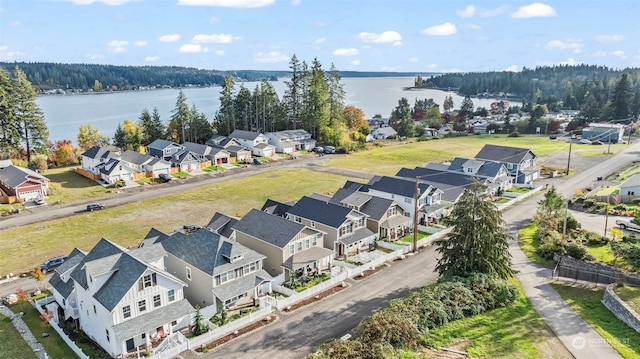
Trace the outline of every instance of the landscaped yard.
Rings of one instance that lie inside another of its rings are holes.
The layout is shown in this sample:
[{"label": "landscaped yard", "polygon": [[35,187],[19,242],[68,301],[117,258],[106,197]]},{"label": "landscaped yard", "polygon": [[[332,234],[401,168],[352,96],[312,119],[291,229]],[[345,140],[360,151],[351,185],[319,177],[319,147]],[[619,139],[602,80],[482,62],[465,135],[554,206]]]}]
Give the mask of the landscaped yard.
[{"label": "landscaped yard", "polygon": [[473,358],[573,358],[541,319],[526,297],[518,282],[519,295],[513,304],[508,307],[496,309],[477,315],[449,323],[443,326],[431,329],[426,337],[425,344],[433,348],[446,347],[455,347],[465,351]]},{"label": "landscaped yard", "polygon": [[291,284],[285,284],[285,286],[294,290],[297,292],[301,292],[305,290],[315,286],[331,278],[325,274],[320,275],[316,275],[308,277],[304,279],[299,279],[293,287]]},{"label": "landscaped yard", "polygon": [[13,358],[34,359],[38,358],[34,352],[29,349],[28,345],[24,340],[20,334],[15,328],[10,319],[10,318],[0,315],[0,358],[5,359]]},{"label": "landscaped yard", "polygon": [[624,285],[626,286],[614,287],[614,292],[634,310],[635,312],[640,314],[640,287],[634,286]]},{"label": "landscaped yard", "polygon": [[640,337],[637,332],[615,317],[601,302],[604,290],[601,288],[586,287],[581,285],[569,284],[561,282],[550,283],[554,288],[570,306],[616,350],[625,358],[640,358]]},{"label": "landscaped yard", "polygon": [[553,260],[544,258],[536,253],[536,248],[540,245],[540,241],[534,238],[535,230],[536,232],[537,226],[533,223],[529,223],[520,230],[518,234],[518,243],[521,249],[530,261],[537,263],[551,266],[555,264]]},{"label": "landscaped yard", "polygon": [[[26,271],[52,257],[67,254],[75,247],[89,251],[102,236],[125,247],[136,246],[152,227],[169,233],[187,223],[206,225],[216,211],[229,215],[241,217],[252,208],[260,208],[268,198],[284,202],[296,200],[303,196],[313,193],[333,193],[343,186],[348,177],[325,173],[318,176],[316,172],[300,169],[275,171],[240,179],[202,186],[192,190],[142,201],[100,211],[83,213],[75,216],[27,225],[2,231],[0,238],[0,274],[4,273]],[[169,208],[172,215],[166,215]]]}]

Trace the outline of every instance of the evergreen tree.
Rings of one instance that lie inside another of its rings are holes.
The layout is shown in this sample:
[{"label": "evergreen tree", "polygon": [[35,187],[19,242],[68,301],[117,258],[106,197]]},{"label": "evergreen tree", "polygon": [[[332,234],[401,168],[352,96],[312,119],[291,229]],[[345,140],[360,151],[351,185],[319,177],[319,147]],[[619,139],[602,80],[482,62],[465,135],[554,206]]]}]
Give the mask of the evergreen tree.
[{"label": "evergreen tree", "polygon": [[304,81],[305,76],[302,65],[294,53],[289,63],[290,73],[290,80],[284,82],[287,86],[283,99],[284,105],[286,109],[289,123],[288,128],[295,129],[299,128],[300,115],[303,105]]},{"label": "evergreen tree", "polygon": [[243,85],[241,85],[240,88],[233,101],[233,105],[236,118],[236,122],[234,128],[243,130],[250,131],[254,130],[252,118],[253,118],[252,113],[251,92]]},{"label": "evergreen tree", "polygon": [[403,97],[398,102],[398,106],[393,110],[391,115],[390,122],[397,132],[399,136],[414,137],[416,134],[415,129],[415,125],[414,121],[411,117],[411,107],[407,99]]},{"label": "evergreen tree", "polygon": [[172,115],[167,130],[167,136],[169,140],[179,143],[184,143],[186,136],[186,130],[189,125],[191,112],[190,111],[187,102],[187,98],[180,89],[176,102],[175,108],[171,111]]},{"label": "evergreen tree", "polygon": [[2,68],[0,68],[0,156],[7,159],[10,155],[19,153],[20,149],[19,139],[21,135],[20,124],[15,115],[14,104],[12,97],[12,83],[7,72]]},{"label": "evergreen tree", "polygon": [[327,79],[325,78],[321,63],[314,57],[311,70],[307,77],[306,90],[304,94],[304,108],[302,114],[302,128],[306,130],[315,138],[319,139],[321,142],[325,140],[323,134],[320,130],[326,130],[329,124],[330,109],[328,87]]},{"label": "evergreen tree", "polygon": [[640,91],[636,91],[633,98],[632,105],[630,111],[632,117],[636,119],[640,118]]},{"label": "evergreen tree", "polygon": [[486,187],[478,183],[474,183],[470,188],[465,190],[458,202],[453,207],[450,218],[453,225],[453,230],[448,236],[436,241],[436,250],[441,256],[436,265],[436,271],[442,276],[467,276],[474,272],[478,272],[505,279],[512,275],[510,264],[510,254],[508,250],[508,237],[501,214],[493,204],[487,200]]},{"label": "evergreen tree", "polygon": [[613,109],[613,120],[617,120],[626,119],[630,116],[632,100],[633,96],[630,83],[627,74],[623,73],[620,79],[616,84],[611,102]]},{"label": "evergreen tree", "polygon": [[46,126],[43,113],[36,103],[36,93],[32,85],[27,79],[25,74],[20,68],[16,66],[14,74],[11,96],[14,103],[14,115],[21,125],[21,142],[25,150],[27,162],[30,162],[32,153],[41,154],[46,154],[48,150],[48,130]]},{"label": "evergreen tree", "polygon": [[234,87],[234,83],[231,76],[225,76],[220,95],[220,106],[218,111],[214,120],[216,129],[218,134],[224,136],[228,136],[235,128],[235,113],[233,93]]},{"label": "evergreen tree", "polygon": [[213,129],[211,124],[208,121],[205,114],[198,111],[195,105],[192,105],[191,112],[191,121],[189,129],[189,140],[199,144],[203,144],[212,137],[213,133]]},{"label": "evergreen tree", "polygon": [[118,125],[114,134],[113,139],[113,145],[121,149],[126,149],[127,145],[126,138],[126,134],[121,124],[118,124]]},{"label": "evergreen tree", "polygon": [[467,119],[473,114],[474,110],[474,104],[470,97],[466,95],[461,105],[459,112],[459,114],[463,116],[465,120]]},{"label": "evergreen tree", "polygon": [[140,115],[138,125],[140,129],[141,133],[141,145],[146,146],[157,139],[163,138],[164,128],[161,121],[159,113],[157,108],[154,108],[153,115],[149,113],[148,109],[145,108]]}]

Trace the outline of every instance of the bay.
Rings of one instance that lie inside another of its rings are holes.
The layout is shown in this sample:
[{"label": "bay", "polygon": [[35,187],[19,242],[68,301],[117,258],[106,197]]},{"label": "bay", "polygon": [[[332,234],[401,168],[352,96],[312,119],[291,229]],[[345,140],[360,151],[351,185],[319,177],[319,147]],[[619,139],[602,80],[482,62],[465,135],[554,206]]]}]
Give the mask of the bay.
[{"label": "bay", "polygon": [[[163,122],[167,123],[176,104],[179,89],[157,89],[136,91],[95,94],[46,95],[37,97],[36,102],[43,111],[49,132],[50,141],[69,140],[75,143],[81,124],[90,124],[105,136],[112,137],[119,123],[127,119],[137,122],[141,113],[145,108],[151,111],[157,107]],[[370,77],[368,78],[345,78],[341,79],[346,95],[346,104],[355,106],[363,110],[367,120],[378,114],[386,118],[398,104],[399,99],[406,97],[412,106],[416,99],[426,99],[431,98],[442,107],[445,97],[449,95],[453,97],[455,108],[459,108],[463,98],[452,92],[429,89],[413,90],[404,90],[404,88],[413,85],[414,77]],[[220,86],[206,88],[182,88],[189,106],[194,105],[212,121],[220,105]],[[271,83],[281,99],[286,89],[286,79],[280,79]],[[475,107],[489,107],[493,99],[481,98],[472,98]],[[255,82],[235,83],[236,91],[242,84],[252,92],[259,83]]]}]

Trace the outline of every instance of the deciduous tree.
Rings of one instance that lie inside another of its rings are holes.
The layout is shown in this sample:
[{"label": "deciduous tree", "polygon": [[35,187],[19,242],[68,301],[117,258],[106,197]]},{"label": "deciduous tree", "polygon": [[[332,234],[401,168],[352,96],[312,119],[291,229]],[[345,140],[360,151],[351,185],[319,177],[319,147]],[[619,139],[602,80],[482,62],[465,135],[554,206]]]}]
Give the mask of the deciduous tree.
[{"label": "deciduous tree", "polygon": [[86,150],[93,146],[104,146],[109,144],[109,138],[99,133],[98,129],[97,129],[90,124],[86,125],[81,123],[79,130],[78,136],[77,137],[78,145],[81,149]]}]

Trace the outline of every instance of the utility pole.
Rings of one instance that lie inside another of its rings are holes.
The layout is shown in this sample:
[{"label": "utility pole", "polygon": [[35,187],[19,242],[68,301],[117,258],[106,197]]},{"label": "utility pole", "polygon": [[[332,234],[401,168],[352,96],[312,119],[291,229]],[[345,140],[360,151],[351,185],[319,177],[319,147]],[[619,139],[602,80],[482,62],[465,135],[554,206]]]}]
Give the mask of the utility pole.
[{"label": "utility pole", "polygon": [[608,218],[609,212],[609,206],[610,202],[609,197],[610,199],[610,194],[607,194],[607,206],[605,212],[606,216],[605,217],[605,224],[603,237],[606,237],[607,235]]},{"label": "utility pole", "polygon": [[567,177],[569,175],[570,167],[571,151],[573,131],[570,132],[569,146],[569,150],[567,166],[566,173]]},{"label": "utility pole", "polygon": [[418,222],[418,210],[419,188],[419,181],[418,176],[416,176],[415,181],[414,207],[413,230],[413,252],[415,253],[417,250],[417,244]]}]

